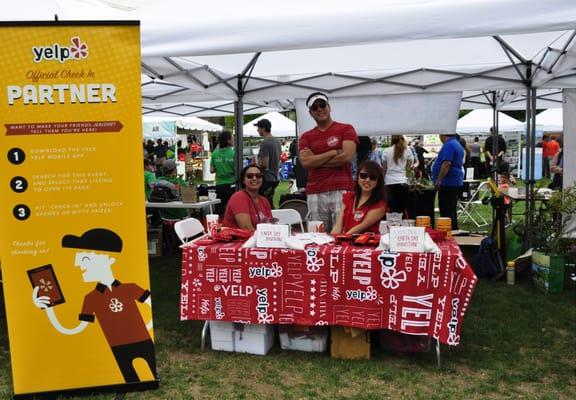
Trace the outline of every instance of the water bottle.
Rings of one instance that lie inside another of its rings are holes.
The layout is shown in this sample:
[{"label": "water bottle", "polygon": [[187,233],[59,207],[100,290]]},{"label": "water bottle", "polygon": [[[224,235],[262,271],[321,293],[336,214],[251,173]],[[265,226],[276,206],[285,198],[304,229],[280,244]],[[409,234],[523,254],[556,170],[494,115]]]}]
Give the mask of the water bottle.
[{"label": "water bottle", "polygon": [[507,262],[506,273],[506,277],[507,285],[514,285],[515,283],[515,262],[513,261],[509,261]]}]

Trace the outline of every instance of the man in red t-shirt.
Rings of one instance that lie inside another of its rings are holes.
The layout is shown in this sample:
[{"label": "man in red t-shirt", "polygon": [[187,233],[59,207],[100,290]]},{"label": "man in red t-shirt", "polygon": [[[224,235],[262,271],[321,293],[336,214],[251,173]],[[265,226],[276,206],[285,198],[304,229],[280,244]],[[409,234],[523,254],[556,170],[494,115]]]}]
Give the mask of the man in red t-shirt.
[{"label": "man in red t-shirt", "polygon": [[333,121],[331,117],[331,110],[327,95],[318,91],[308,97],[306,104],[312,117],[316,123],[316,127],[304,133],[299,140],[299,155],[301,163],[308,172],[308,182],[306,186],[306,191],[309,213],[312,220],[324,221],[325,231],[330,232],[342,205],[342,196],[344,192],[352,190],[353,186],[351,167],[351,162],[356,152],[356,147],[358,139],[355,129],[350,125]]},{"label": "man in red t-shirt", "polygon": [[560,150],[560,146],[558,142],[549,136],[545,136],[542,144],[543,156],[543,177],[548,178],[551,176],[550,171],[551,162],[554,157],[558,152]]},{"label": "man in red t-shirt", "polygon": [[154,344],[148,331],[152,328],[152,320],[146,325],[135,302],[144,303],[151,307],[150,292],[133,283],[122,283],[115,279],[110,266],[117,260],[108,253],[120,253],[122,249],[122,240],[114,231],[99,228],[89,230],[80,236],[66,235],[62,240],[62,247],[76,249],[75,265],[81,269],[83,282],[97,282],[96,287],[85,296],[82,310],[79,316],[80,323],[74,328],[66,328],[59,322],[53,307],[49,307],[50,298],[46,296],[39,296],[39,287],[34,287],[33,298],[34,304],[41,309],[45,309],[49,320],[55,329],[62,334],[71,335],[81,333],[91,322],[98,321],[119,368],[126,382],[140,382],[132,361],[139,357],[146,361],[153,375],[157,379]]}]

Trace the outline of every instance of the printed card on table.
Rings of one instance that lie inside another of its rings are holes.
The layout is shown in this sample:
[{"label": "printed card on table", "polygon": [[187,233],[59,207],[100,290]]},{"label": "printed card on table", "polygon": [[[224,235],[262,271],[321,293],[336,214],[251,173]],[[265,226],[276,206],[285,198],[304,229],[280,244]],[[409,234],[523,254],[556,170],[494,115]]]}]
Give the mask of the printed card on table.
[{"label": "printed card on table", "polygon": [[289,225],[275,224],[258,224],[256,231],[256,246],[263,248],[286,248],[286,241],[289,236]]},{"label": "printed card on table", "polygon": [[390,227],[390,250],[396,252],[424,252],[425,234],[425,227]]}]

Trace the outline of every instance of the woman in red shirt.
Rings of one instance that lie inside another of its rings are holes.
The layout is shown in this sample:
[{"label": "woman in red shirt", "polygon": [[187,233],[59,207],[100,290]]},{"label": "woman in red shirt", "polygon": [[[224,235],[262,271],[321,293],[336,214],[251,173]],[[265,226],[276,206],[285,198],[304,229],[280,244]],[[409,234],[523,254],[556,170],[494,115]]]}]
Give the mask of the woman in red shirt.
[{"label": "woman in red shirt", "polygon": [[385,215],[387,209],[386,198],[386,190],[381,166],[373,161],[367,160],[360,164],[354,192],[346,192],[343,196],[343,206],[338,216],[334,227],[331,233],[351,233],[379,232],[379,224]]},{"label": "woman in red shirt", "polygon": [[260,167],[256,165],[249,165],[242,170],[241,175],[241,184],[243,189],[235,193],[231,196],[226,208],[222,225],[225,227],[239,228],[247,230],[254,231],[258,223],[265,223],[271,221],[272,217],[271,207],[266,197],[257,194],[263,182],[263,173]]}]

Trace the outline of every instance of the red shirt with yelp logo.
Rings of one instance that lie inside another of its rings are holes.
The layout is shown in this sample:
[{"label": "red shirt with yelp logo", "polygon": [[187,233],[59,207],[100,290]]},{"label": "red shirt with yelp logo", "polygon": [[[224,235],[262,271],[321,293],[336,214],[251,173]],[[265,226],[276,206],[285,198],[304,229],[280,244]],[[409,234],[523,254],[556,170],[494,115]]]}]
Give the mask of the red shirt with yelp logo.
[{"label": "red shirt with yelp logo", "polygon": [[[342,145],[343,141],[348,140],[358,143],[359,141],[355,130],[352,125],[334,122],[326,131],[321,131],[316,127],[304,133],[299,140],[299,149],[302,150],[308,148],[315,154],[324,153],[331,150],[342,149]],[[308,169],[308,182],[306,188],[306,194],[315,194],[335,190],[351,190],[353,186],[351,167],[351,163],[336,167],[321,167],[312,169]]]}]

